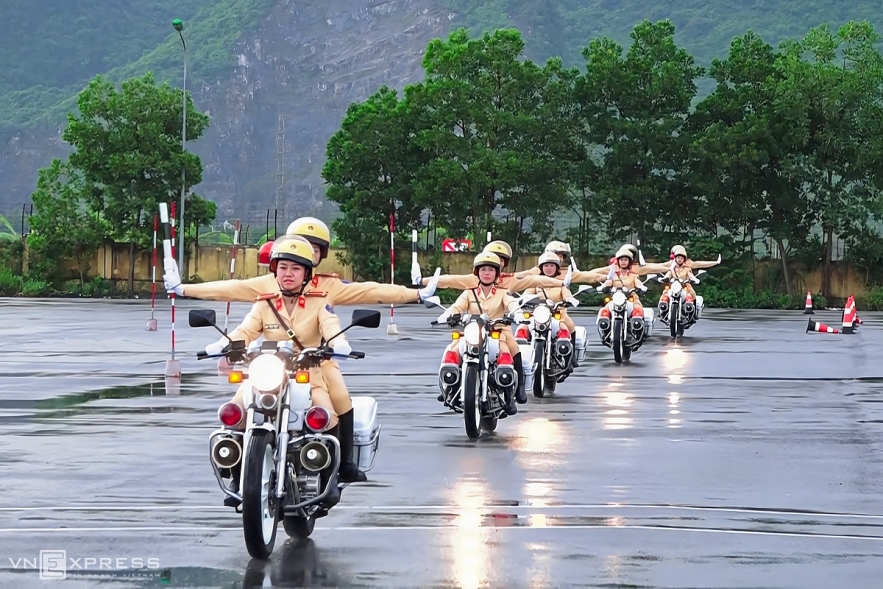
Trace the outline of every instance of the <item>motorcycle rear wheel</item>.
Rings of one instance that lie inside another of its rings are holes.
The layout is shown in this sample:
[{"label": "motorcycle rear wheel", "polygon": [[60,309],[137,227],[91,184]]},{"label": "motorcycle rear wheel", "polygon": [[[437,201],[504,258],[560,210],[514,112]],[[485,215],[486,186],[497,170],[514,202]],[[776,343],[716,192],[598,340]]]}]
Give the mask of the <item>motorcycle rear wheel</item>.
[{"label": "motorcycle rear wheel", "polygon": [[264,559],[268,558],[272,552],[275,543],[279,512],[275,494],[275,445],[273,433],[264,430],[255,430],[250,441],[244,464],[242,502],[243,531],[246,546],[249,553],[253,558]]},{"label": "motorcycle rear wheel", "polygon": [[482,414],[481,416],[480,399],[478,395],[478,368],[476,364],[467,364],[463,376],[463,395],[464,419],[466,432],[469,439],[474,440],[480,438]]}]

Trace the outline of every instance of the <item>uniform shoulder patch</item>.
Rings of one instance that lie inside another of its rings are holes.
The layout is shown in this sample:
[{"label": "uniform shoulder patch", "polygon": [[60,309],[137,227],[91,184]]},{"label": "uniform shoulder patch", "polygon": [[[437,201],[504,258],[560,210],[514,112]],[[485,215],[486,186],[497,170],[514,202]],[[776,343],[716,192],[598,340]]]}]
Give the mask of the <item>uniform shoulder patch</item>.
[{"label": "uniform shoulder patch", "polygon": [[317,273],[316,275],[317,277],[334,278],[339,278],[339,275],[335,273]]},{"label": "uniform shoulder patch", "polygon": [[323,298],[327,296],[327,292],[323,291],[311,291],[309,292],[305,292],[302,296],[309,297],[318,297]]}]

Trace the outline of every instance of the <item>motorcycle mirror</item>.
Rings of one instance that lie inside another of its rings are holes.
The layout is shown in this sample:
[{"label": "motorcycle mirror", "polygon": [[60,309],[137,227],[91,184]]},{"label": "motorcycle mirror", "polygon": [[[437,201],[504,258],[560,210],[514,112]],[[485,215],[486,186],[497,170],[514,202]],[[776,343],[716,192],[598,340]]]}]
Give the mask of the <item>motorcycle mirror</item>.
[{"label": "motorcycle mirror", "polygon": [[381,320],[381,312],[374,310],[357,309],[352,312],[351,325],[354,326],[358,326],[368,328],[375,328],[379,327]]},{"label": "motorcycle mirror", "polygon": [[653,280],[653,279],[657,278],[658,275],[654,273],[652,274],[648,274],[646,278],[649,280]]},{"label": "motorcycle mirror", "polygon": [[706,270],[702,269],[700,270],[698,270],[696,274],[698,276],[706,273]]},{"label": "motorcycle mirror", "polygon": [[216,323],[216,311],[209,309],[199,309],[195,310],[190,310],[188,318],[190,327],[198,328],[199,327],[213,327]]},{"label": "motorcycle mirror", "polygon": [[529,304],[539,299],[539,295],[535,294],[525,295],[520,299],[520,306],[525,306],[523,305]]},{"label": "motorcycle mirror", "polygon": [[432,296],[424,299],[424,304],[426,308],[442,307],[441,306],[440,298],[437,296]]},{"label": "motorcycle mirror", "polygon": [[581,294],[581,293],[591,289],[592,287],[588,285],[583,284],[578,287],[576,295]]}]

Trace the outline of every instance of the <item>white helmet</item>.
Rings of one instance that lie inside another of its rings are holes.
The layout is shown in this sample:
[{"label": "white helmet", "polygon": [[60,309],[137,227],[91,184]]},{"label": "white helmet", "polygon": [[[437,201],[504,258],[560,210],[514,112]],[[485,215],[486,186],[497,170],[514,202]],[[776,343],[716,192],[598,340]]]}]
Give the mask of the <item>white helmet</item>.
[{"label": "white helmet", "polygon": [[537,267],[541,269],[544,264],[551,263],[555,264],[560,271],[561,263],[560,259],[556,253],[549,251],[547,251],[538,257]]}]

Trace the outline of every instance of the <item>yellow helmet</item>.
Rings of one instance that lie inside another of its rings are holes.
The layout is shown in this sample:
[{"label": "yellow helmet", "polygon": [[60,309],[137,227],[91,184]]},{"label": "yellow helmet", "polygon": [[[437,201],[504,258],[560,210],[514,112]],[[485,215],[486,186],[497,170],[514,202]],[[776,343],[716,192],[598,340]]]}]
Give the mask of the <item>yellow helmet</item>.
[{"label": "yellow helmet", "polygon": [[495,268],[498,275],[500,272],[502,267],[502,263],[498,255],[490,252],[484,251],[478,254],[474,259],[473,264],[473,275],[478,276],[479,267],[486,266],[490,266]]},{"label": "yellow helmet", "polygon": [[309,276],[315,266],[313,259],[314,254],[311,243],[305,238],[297,236],[293,236],[290,238],[276,241],[271,251],[269,269],[275,276],[277,266],[279,260],[287,260],[303,266],[307,269],[307,276]]},{"label": "yellow helmet", "polygon": [[626,257],[633,261],[634,261],[637,255],[637,248],[630,244],[625,244],[616,252],[615,258],[618,259],[622,257]]},{"label": "yellow helmet", "polygon": [[490,242],[486,245],[483,251],[495,254],[500,258],[503,267],[505,267],[511,259],[513,254],[511,246],[504,241],[500,240]]},{"label": "yellow helmet", "polygon": [[561,261],[559,257],[555,252],[547,251],[539,256],[537,266],[539,268],[542,270],[542,266],[547,263],[551,263],[555,264],[560,271]]},{"label": "yellow helmet", "polygon": [[321,252],[320,261],[327,257],[331,239],[330,231],[327,225],[319,219],[311,217],[303,217],[296,220],[289,225],[286,234],[303,236],[311,243],[319,246]]},{"label": "yellow helmet", "polygon": [[671,255],[672,259],[678,256],[682,256],[687,257],[687,252],[684,246],[680,245],[676,245],[671,248]]}]

